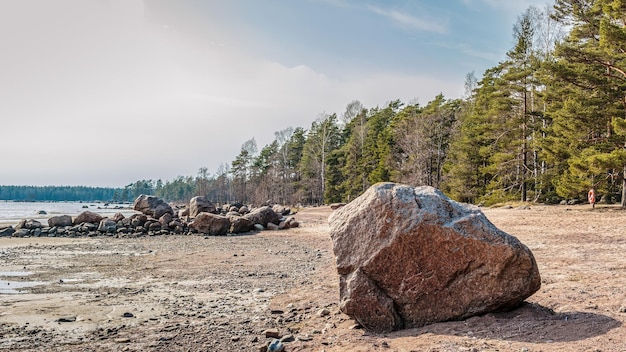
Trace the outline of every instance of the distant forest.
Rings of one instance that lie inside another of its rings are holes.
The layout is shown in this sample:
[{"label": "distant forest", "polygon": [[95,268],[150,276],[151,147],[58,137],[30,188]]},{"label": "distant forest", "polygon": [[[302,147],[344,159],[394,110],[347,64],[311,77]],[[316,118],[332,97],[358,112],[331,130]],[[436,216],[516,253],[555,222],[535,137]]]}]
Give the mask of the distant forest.
[{"label": "distant forest", "polygon": [[139,194],[152,194],[155,190],[144,181],[139,181],[122,188],[109,188],[97,187],[75,186],[0,186],[0,200],[25,201],[83,201],[88,202],[92,201],[115,202],[132,202]]},{"label": "distant forest", "polygon": [[[603,0],[556,0],[553,7],[540,10],[532,6],[522,13],[513,27],[513,44],[502,61],[477,78],[474,72],[467,74],[465,81],[466,92],[462,99],[447,99],[441,94],[426,104],[392,101],[382,106],[367,108],[358,101],[350,102],[343,113],[320,114],[308,129],[287,127],[277,131],[273,142],[259,149],[254,138],[244,142],[239,153],[232,162],[223,164],[212,174],[204,167],[194,176],[181,176],[169,181],[140,180],[122,189],[95,190],[87,197],[132,200],[139,192],[154,194],[169,201],[186,201],[196,195],[204,195],[216,203],[235,202],[258,204],[270,201],[286,204],[324,204],[352,200],[374,183],[385,181],[399,182],[415,186],[426,185],[436,187],[456,200],[487,205],[510,201],[554,203],[564,199],[583,199],[592,186],[605,202],[618,201],[626,208],[626,9],[623,1]],[[22,188],[18,199],[38,199],[35,190]],[[4,187],[0,187],[0,199],[16,199],[16,194],[4,195]],[[54,188],[43,188],[51,195]]]}]

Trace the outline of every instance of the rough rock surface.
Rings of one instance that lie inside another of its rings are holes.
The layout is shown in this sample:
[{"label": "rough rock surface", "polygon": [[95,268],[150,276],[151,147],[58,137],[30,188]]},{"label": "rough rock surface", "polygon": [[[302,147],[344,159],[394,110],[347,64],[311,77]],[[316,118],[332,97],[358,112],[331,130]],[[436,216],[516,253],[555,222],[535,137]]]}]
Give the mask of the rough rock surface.
[{"label": "rough rock surface", "polygon": [[48,225],[49,227],[62,226],[71,226],[73,222],[71,216],[67,215],[62,215],[58,216],[54,216],[48,219]]},{"label": "rough rock surface", "polygon": [[249,213],[244,215],[244,219],[245,218],[251,221],[255,224],[260,224],[267,228],[267,223],[272,223],[278,225],[280,222],[280,217],[271,207],[267,206],[263,206],[253,210]]},{"label": "rough rock surface", "polygon": [[210,235],[226,235],[230,227],[230,222],[227,217],[206,212],[202,212],[195,217],[194,221],[189,224],[189,226],[199,232],[204,233]]},{"label": "rough rock surface", "polygon": [[23,219],[16,225],[15,229],[17,230],[22,229],[26,229],[30,230],[38,228],[42,228],[43,226],[39,221],[32,219]]},{"label": "rough rock surface", "polygon": [[272,208],[277,214],[282,215],[288,215],[291,213],[291,209],[290,208],[279,204],[276,204],[272,206]]},{"label": "rough rock surface", "polygon": [[116,222],[112,219],[105,218],[100,221],[98,228],[98,231],[105,232],[115,232],[116,228]]},{"label": "rough rock surface", "polygon": [[81,213],[74,219],[74,224],[77,225],[82,223],[86,223],[99,224],[100,222],[103,218],[102,216],[96,213],[89,211],[85,211]]},{"label": "rough rock surface", "polygon": [[145,195],[141,194],[134,202],[133,209],[141,212],[146,215],[152,216],[156,219],[158,219],[165,214],[168,213],[173,215],[174,212],[170,205],[165,202],[159,198],[154,196]]},{"label": "rough rock surface", "polygon": [[215,205],[205,197],[201,196],[196,196],[191,199],[189,203],[189,216],[194,217],[202,212],[215,213],[216,209]]},{"label": "rough rock surface", "polygon": [[14,232],[15,234],[15,229],[11,226],[4,228],[0,228],[0,237],[9,237],[13,235]]},{"label": "rough rock surface", "polygon": [[166,213],[162,215],[158,220],[162,227],[164,227],[169,226],[169,223],[172,222],[173,218],[172,214],[168,213]]},{"label": "rough rock surface", "polygon": [[227,215],[230,222],[230,227],[229,232],[234,233],[239,233],[248,232],[254,230],[254,223],[251,221],[241,216],[235,215]]},{"label": "rough rock surface", "polygon": [[337,269],[340,279],[340,309],[368,329],[379,332],[422,326],[431,323],[465,318],[493,311],[513,308],[539,289],[541,282],[538,269],[531,251],[516,238],[501,231],[491,224],[477,207],[454,202],[432,187],[413,187],[391,183],[380,183],[373,186],[361,196],[333,213],[329,218]]}]

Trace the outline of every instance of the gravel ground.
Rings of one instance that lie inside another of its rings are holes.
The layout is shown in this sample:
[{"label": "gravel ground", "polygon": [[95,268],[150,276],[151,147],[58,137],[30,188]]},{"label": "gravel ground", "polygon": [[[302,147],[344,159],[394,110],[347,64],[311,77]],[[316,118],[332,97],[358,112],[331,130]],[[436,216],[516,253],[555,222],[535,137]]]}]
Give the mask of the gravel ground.
[{"label": "gravel ground", "polygon": [[531,206],[530,208],[486,209],[485,213],[498,227],[520,238],[535,254],[542,276],[542,288],[521,307],[511,312],[484,315],[463,321],[448,322],[381,335],[371,334],[358,328],[351,319],[338,311],[338,285],[326,220],[331,211],[327,207],[306,209],[296,215],[301,228],[247,235],[218,237],[190,236],[162,236],[131,238],[0,238],[0,351],[259,351],[277,336],[283,339],[288,351],[626,351],[626,212],[616,207],[597,207],[594,211],[584,206]]}]

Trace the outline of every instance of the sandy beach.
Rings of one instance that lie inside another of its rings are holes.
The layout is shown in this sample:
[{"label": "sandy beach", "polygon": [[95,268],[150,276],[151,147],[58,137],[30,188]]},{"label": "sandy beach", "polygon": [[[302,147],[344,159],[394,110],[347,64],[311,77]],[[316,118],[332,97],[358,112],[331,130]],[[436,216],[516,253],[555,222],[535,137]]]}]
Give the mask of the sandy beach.
[{"label": "sandy beach", "polygon": [[274,333],[291,341],[285,343],[287,351],[626,351],[626,213],[618,207],[558,206],[531,206],[527,208],[496,208],[483,210],[488,218],[501,229],[517,237],[533,250],[542,275],[542,288],[521,307],[510,312],[492,314],[379,335],[356,328],[354,322],[338,310],[338,283],[327,222],[331,210],[327,207],[303,209],[296,216],[302,227],[281,231],[267,231],[252,235],[212,237],[199,236],[159,236],[132,238],[0,238],[0,260],[2,288],[40,284],[0,295],[0,351],[260,351]]}]

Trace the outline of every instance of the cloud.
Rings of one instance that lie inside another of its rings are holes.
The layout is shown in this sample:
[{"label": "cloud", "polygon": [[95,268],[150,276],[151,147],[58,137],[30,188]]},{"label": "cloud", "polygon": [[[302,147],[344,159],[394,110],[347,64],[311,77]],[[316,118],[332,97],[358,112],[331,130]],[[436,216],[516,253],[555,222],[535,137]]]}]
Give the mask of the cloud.
[{"label": "cloud", "polygon": [[368,5],[367,8],[370,12],[380,15],[403,27],[442,34],[448,31],[446,21],[416,17],[408,13],[395,10],[384,9],[373,5]]},{"label": "cloud", "polygon": [[[204,165],[212,172],[222,163],[232,161],[245,140],[255,137],[260,147],[273,141],[274,132],[290,126],[308,128],[320,112],[342,114],[349,102],[358,98],[368,109],[398,99],[406,103],[416,98],[427,102],[440,92],[451,98],[460,97],[464,89],[459,79],[357,68],[340,76],[321,72],[305,64],[289,66],[254,54],[226,28],[178,9],[178,2],[164,2],[165,8],[142,7],[142,1],[110,1],[64,0],[57,2],[39,1],[47,6],[44,10],[27,6],[10,6],[0,2],[0,20],[0,42],[6,50],[0,69],[0,94],[7,99],[0,106],[4,136],[0,141],[0,156],[5,166],[0,169],[0,179],[3,184],[58,184],[106,186],[122,186],[139,179],[172,179],[179,175],[193,175]],[[369,8],[375,13],[405,27],[432,32],[443,31],[446,27],[396,11]],[[114,8],[97,6],[109,3],[119,5]],[[68,18],[58,19],[64,13]]]},{"label": "cloud", "polygon": [[461,0],[463,4],[469,7],[473,7],[481,4],[499,10],[505,11],[510,13],[519,14],[530,6],[534,6],[542,8],[552,1],[544,0]]},{"label": "cloud", "polygon": [[498,62],[502,57],[501,53],[494,51],[489,51],[482,49],[477,49],[467,44],[463,43],[440,42],[435,45],[440,47],[453,50],[465,56],[477,58],[491,62]]}]

